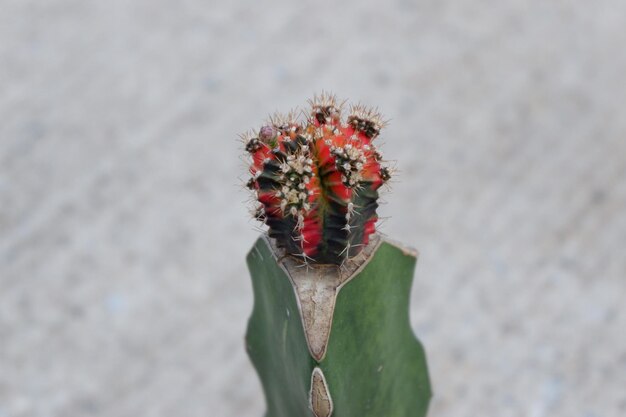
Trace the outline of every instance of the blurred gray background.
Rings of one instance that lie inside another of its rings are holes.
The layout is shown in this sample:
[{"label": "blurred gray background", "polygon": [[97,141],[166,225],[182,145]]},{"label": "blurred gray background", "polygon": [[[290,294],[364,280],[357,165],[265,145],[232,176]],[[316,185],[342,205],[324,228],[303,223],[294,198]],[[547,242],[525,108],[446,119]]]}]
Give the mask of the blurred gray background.
[{"label": "blurred gray background", "polygon": [[427,349],[435,393],[430,415],[441,417],[509,416],[616,417],[626,415],[626,22],[626,3],[620,0],[578,1],[463,1],[229,2],[141,0],[0,0],[0,417],[263,416],[264,404],[261,387],[243,349],[243,334],[253,302],[244,256],[258,235],[244,205],[248,197],[239,184],[245,175],[237,133],[260,125],[268,113],[301,105],[314,93],[328,88],[345,98],[378,106],[391,121],[381,138],[385,156],[396,161],[400,173],[379,214],[391,217],[381,227],[386,234],[418,248],[422,252],[412,293],[411,323]]}]

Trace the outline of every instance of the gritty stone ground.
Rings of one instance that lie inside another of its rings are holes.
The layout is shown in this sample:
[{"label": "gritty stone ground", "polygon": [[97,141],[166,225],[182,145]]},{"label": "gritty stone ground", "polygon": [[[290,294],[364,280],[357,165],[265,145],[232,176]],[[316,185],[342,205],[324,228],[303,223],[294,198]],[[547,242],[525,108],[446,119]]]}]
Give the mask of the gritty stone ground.
[{"label": "gritty stone ground", "polygon": [[314,93],[329,88],[343,97],[379,106],[392,121],[381,137],[388,158],[397,160],[398,178],[379,213],[390,218],[381,228],[386,234],[419,248],[421,255],[412,295],[411,323],[427,349],[435,392],[431,417],[618,417],[626,414],[626,110],[626,3],[620,0],[579,1],[491,1],[299,2],[119,0],[0,0],[0,417],[262,416],[264,408],[261,387],[243,349],[243,336],[253,297],[243,258],[257,235],[245,209],[246,194],[239,185],[244,169],[235,135],[260,123],[269,112],[301,104]]}]

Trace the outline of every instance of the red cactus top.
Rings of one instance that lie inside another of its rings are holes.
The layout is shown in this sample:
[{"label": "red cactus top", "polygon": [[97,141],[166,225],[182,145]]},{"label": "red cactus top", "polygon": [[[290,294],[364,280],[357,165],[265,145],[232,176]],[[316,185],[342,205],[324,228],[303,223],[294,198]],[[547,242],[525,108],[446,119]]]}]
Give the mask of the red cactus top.
[{"label": "red cactus top", "polygon": [[302,257],[305,262],[340,264],[345,260],[358,254],[369,241],[369,237],[375,230],[378,190],[390,177],[389,168],[381,166],[382,157],[372,142],[379,134],[384,124],[378,112],[359,105],[351,106],[347,120],[342,121],[341,108],[334,96],[324,93],[309,102],[311,106],[310,116],[301,124],[292,112],[285,116],[270,117],[270,124],[261,128],[257,134],[244,135],[246,149],[252,156],[250,170],[252,177],[246,185],[253,191],[259,204],[255,212],[256,218],[269,226],[268,234],[289,254]]}]

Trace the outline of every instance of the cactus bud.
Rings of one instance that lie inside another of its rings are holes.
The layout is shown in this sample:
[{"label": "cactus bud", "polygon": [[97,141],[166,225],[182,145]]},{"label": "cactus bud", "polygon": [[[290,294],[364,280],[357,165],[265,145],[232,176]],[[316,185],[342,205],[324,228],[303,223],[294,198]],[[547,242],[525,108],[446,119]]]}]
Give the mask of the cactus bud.
[{"label": "cactus bud", "polygon": [[272,126],[267,125],[262,127],[259,131],[259,140],[265,143],[270,143],[276,136],[276,131],[273,126]]}]

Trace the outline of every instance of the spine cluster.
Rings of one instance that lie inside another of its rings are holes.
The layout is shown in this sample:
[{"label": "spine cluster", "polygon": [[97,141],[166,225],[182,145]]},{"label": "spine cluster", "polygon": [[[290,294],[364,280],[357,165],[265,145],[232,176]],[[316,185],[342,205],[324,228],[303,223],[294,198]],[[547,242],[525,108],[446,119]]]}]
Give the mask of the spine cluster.
[{"label": "spine cluster", "polygon": [[300,257],[306,262],[338,264],[358,254],[369,241],[377,220],[378,190],[390,177],[390,169],[382,166],[382,156],[372,143],[385,125],[377,111],[359,105],[351,106],[346,121],[342,119],[342,106],[333,95],[323,93],[309,101],[310,110],[304,121],[299,121],[295,112],[271,117],[268,124],[260,128],[258,132],[244,135],[245,149],[251,155],[250,178],[246,186],[253,191],[257,205],[254,216],[269,227],[268,233],[287,253]]}]

